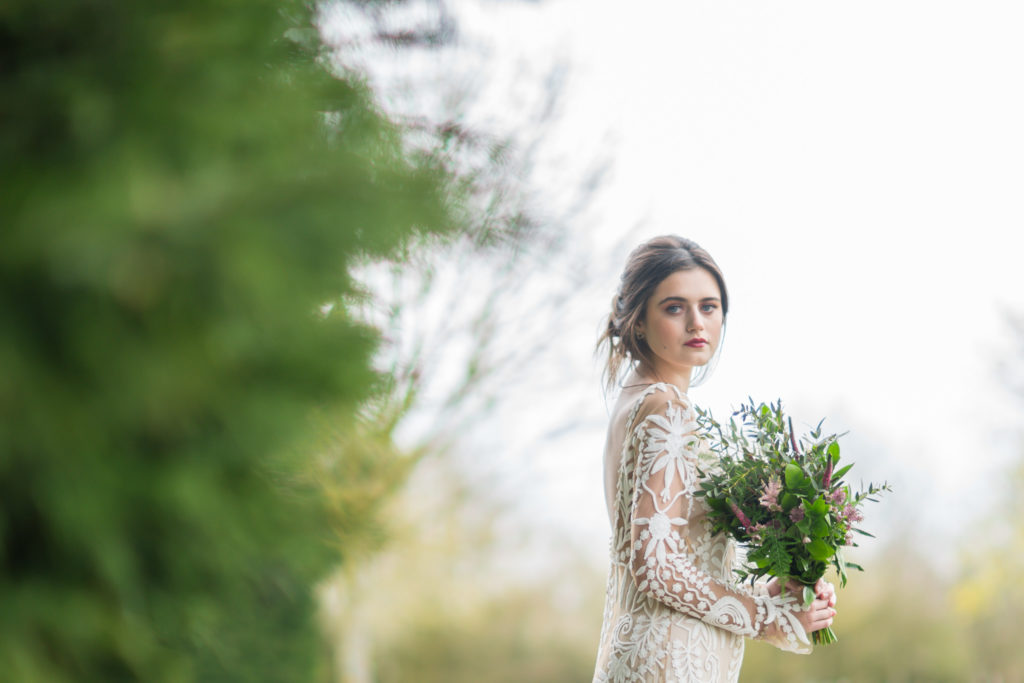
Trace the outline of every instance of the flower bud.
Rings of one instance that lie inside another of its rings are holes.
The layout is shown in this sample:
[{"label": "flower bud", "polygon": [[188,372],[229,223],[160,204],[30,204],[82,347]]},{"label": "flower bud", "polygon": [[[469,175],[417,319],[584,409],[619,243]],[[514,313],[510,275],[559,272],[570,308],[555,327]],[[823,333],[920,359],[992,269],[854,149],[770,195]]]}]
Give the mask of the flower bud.
[{"label": "flower bud", "polygon": [[735,503],[730,503],[730,507],[733,512],[738,520],[745,530],[752,526],[751,522]]}]

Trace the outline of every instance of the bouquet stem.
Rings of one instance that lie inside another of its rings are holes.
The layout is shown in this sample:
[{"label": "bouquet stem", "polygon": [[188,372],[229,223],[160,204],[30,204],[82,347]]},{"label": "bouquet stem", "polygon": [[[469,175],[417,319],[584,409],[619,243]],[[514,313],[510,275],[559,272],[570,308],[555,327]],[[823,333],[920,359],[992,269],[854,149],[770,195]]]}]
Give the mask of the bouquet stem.
[{"label": "bouquet stem", "polygon": [[830,626],[826,628],[812,633],[812,642],[816,645],[828,645],[837,642],[838,638]]}]

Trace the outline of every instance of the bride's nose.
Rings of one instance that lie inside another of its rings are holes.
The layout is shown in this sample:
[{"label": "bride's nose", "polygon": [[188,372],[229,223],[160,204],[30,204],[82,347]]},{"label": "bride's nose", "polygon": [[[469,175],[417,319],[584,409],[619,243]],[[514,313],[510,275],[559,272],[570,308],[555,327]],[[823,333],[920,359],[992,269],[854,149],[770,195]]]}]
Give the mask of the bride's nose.
[{"label": "bride's nose", "polygon": [[687,316],[687,331],[693,333],[699,332],[704,330],[704,323],[700,312],[693,308]]}]

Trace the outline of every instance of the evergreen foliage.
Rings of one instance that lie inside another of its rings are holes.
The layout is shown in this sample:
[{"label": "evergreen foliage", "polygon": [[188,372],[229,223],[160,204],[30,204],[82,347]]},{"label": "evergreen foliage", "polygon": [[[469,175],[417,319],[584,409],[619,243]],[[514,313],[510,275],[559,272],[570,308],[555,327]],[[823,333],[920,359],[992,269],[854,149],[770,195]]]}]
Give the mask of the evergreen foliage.
[{"label": "evergreen foliage", "polygon": [[[448,177],[424,159],[409,159],[397,130],[379,115],[359,82],[333,78],[320,66],[318,37],[305,6],[293,2],[201,0],[126,3],[109,0],[11,0],[0,9],[0,411],[0,669],[10,681],[299,681],[318,675],[312,585],[340,558],[335,535],[339,512],[324,502],[307,449],[297,445],[314,407],[344,417],[382,388],[369,363],[376,335],[347,315],[343,303],[358,292],[346,272],[362,259],[400,254],[414,235],[453,230]],[[349,539],[374,532],[362,512],[340,520]],[[339,303],[328,316],[315,313],[324,302]]]}]

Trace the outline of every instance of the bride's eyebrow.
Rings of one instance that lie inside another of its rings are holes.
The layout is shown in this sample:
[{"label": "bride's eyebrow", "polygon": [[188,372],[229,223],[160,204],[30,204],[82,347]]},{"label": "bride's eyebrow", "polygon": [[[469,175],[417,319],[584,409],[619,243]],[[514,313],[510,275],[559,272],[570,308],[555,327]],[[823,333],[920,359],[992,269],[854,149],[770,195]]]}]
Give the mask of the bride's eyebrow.
[{"label": "bride's eyebrow", "polygon": [[[678,301],[686,303],[689,300],[684,297],[676,296],[668,296],[659,301],[657,305],[660,305],[670,301]],[[702,302],[718,302],[720,301],[718,297],[706,297],[699,300]]]}]

